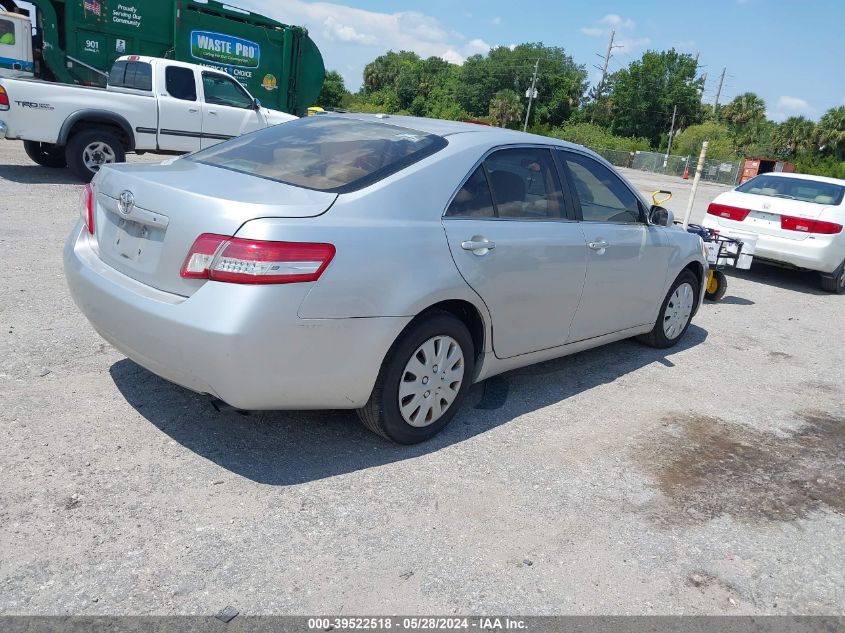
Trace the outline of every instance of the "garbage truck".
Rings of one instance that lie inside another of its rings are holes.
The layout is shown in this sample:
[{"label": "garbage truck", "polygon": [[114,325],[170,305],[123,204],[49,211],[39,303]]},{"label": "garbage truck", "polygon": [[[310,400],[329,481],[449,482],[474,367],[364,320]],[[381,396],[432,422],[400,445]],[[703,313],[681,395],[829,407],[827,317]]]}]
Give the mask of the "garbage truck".
[{"label": "garbage truck", "polygon": [[302,116],[316,100],[322,88],[325,72],[322,55],[304,27],[287,25],[264,16],[213,0],[20,0],[0,0],[0,77],[34,77],[42,80],[101,87],[108,84],[108,72],[119,57],[133,55],[165,58],[207,66],[223,71],[236,79],[266,107]]}]

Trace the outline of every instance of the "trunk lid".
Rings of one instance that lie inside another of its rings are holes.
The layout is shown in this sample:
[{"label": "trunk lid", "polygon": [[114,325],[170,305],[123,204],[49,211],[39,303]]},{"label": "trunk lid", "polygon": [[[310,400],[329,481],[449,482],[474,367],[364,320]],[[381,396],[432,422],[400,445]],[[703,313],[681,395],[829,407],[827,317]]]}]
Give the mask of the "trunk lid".
[{"label": "trunk lid", "polygon": [[798,241],[807,239],[808,233],[781,229],[781,217],[786,216],[814,220],[818,220],[829,207],[825,205],[775,196],[729,191],[720,195],[714,202],[730,206],[750,210],[749,214],[744,221],[736,221],[717,216],[718,224],[728,229],[734,229],[762,235],[771,235]]},{"label": "trunk lid", "polygon": [[207,281],[181,278],[180,269],[193,243],[200,234],[209,233],[232,236],[248,220],[269,217],[306,218],[320,215],[329,209],[336,199],[336,194],[313,191],[185,160],[178,160],[161,164],[109,166],[95,181],[95,227],[99,256],[103,261],[123,274],[152,287],[183,296],[189,296]]}]

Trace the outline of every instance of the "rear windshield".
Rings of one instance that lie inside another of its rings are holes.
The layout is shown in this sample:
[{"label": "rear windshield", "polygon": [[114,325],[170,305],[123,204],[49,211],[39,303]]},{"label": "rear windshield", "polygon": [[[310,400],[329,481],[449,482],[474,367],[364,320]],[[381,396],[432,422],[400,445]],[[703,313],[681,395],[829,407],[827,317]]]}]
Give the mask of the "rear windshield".
[{"label": "rear windshield", "polygon": [[317,115],[278,125],[219,144],[191,155],[187,159],[201,163],[318,191],[341,193],[357,190],[376,182],[442,149],[448,143],[442,137],[403,127],[326,115]]},{"label": "rear windshield", "polygon": [[778,176],[760,175],[739,186],[736,190],[745,193],[784,198],[825,205],[840,205],[845,195],[845,187],[835,184],[811,180]]},{"label": "rear windshield", "polygon": [[109,74],[108,84],[113,87],[120,87],[148,91],[152,90],[152,69],[149,63],[133,61],[117,61],[113,66]]}]

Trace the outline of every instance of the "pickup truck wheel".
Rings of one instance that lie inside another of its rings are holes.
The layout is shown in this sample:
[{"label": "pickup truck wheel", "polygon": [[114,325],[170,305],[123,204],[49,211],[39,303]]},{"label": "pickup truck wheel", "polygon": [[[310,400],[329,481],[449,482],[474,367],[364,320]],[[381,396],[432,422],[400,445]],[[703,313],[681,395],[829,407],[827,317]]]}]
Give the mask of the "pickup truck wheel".
[{"label": "pickup truck wheel", "polygon": [[56,168],[66,168],[67,162],[65,155],[65,148],[52,144],[33,141],[24,141],[24,148],[26,153],[31,160],[37,164],[45,167]]},{"label": "pickup truck wheel", "polygon": [[125,151],[123,145],[116,135],[107,130],[91,129],[76,133],[68,143],[66,151],[67,166],[78,177],[85,182],[90,182],[102,165],[125,162]]}]

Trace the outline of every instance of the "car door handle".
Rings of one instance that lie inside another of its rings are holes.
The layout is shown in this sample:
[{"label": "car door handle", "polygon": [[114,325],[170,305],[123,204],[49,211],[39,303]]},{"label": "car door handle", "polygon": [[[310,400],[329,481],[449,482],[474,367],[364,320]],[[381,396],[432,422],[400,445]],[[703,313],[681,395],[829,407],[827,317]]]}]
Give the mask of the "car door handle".
[{"label": "car door handle", "polygon": [[496,246],[495,242],[486,239],[486,238],[475,236],[471,239],[461,243],[462,250],[471,251],[476,255],[481,256],[485,255]]},{"label": "car door handle", "polygon": [[190,113],[196,113],[200,111],[196,108],[189,108],[188,111]]},{"label": "car door handle", "polygon": [[217,111],[213,110],[209,110],[208,113],[211,115],[217,115]]},{"label": "car door handle", "polygon": [[596,251],[600,251],[604,250],[610,246],[610,244],[603,240],[594,242],[590,242],[588,245],[590,249]]}]

